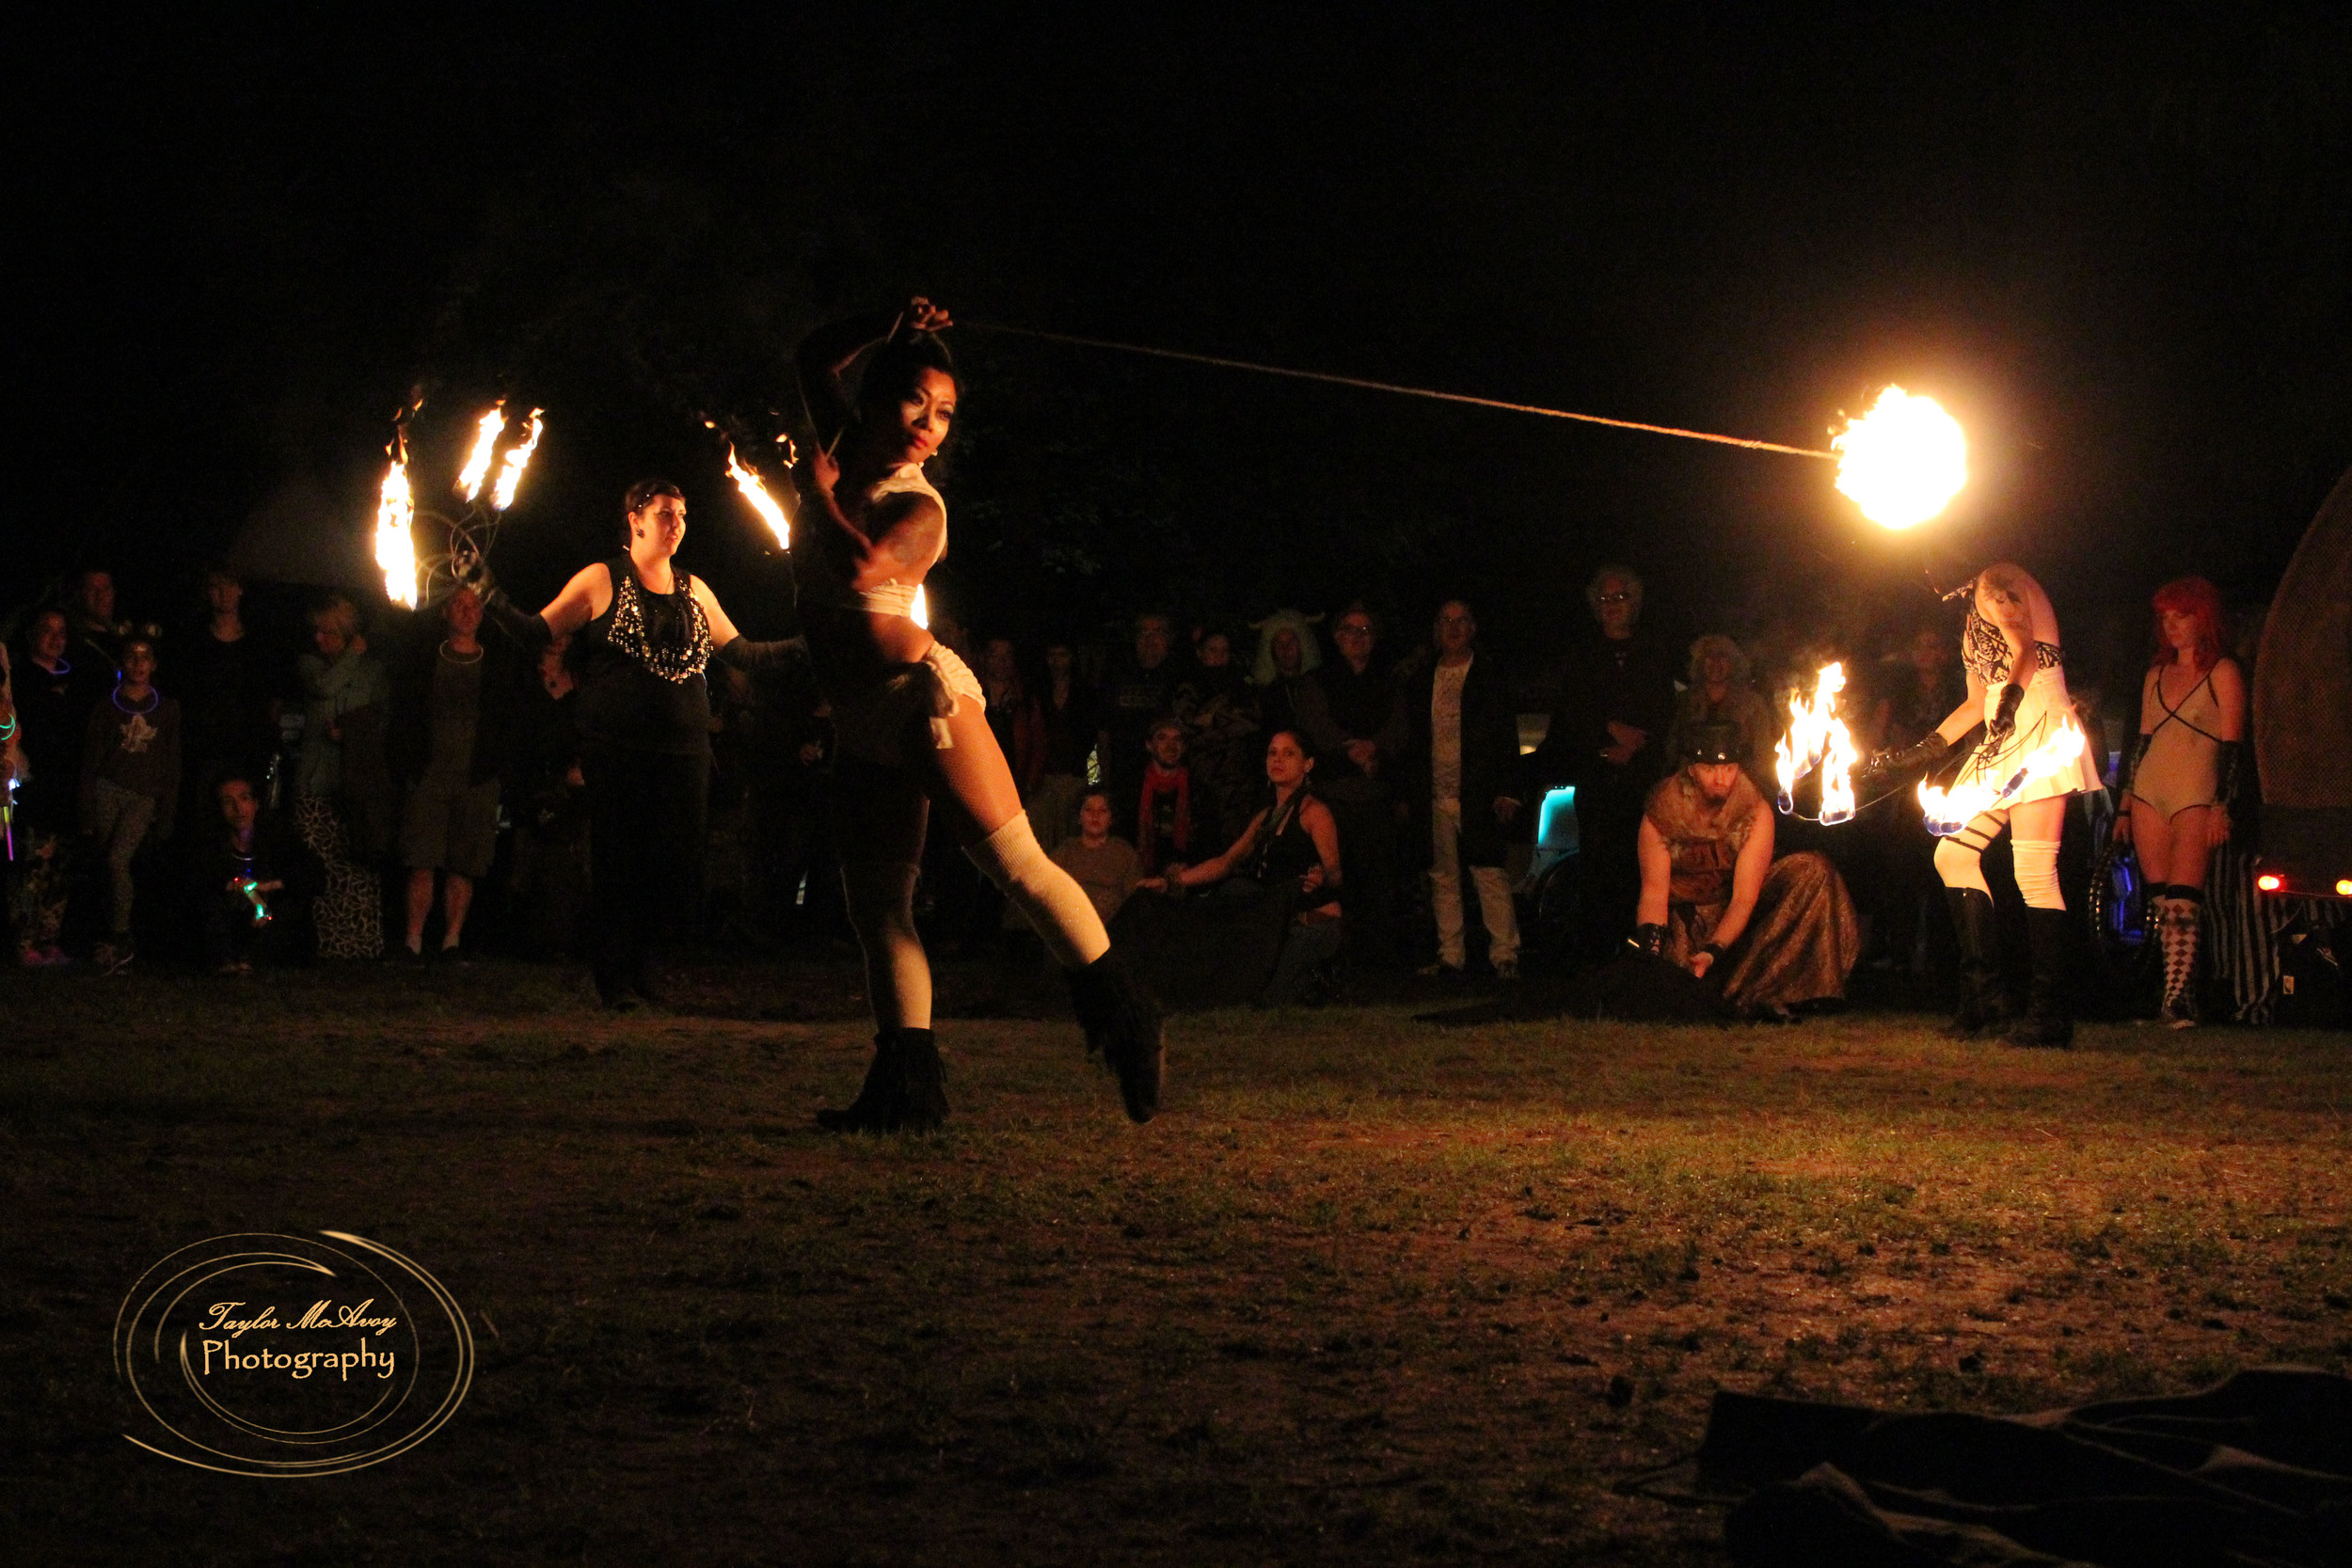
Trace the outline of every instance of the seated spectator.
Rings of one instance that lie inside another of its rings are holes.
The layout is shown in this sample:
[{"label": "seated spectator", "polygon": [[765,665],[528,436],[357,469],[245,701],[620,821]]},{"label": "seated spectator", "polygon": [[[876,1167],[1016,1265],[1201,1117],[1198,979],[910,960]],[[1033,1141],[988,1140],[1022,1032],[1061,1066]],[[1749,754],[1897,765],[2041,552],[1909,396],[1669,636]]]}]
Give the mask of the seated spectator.
[{"label": "seated spectator", "polygon": [[298,962],[307,958],[310,934],[310,905],[325,882],[325,868],[282,820],[262,816],[256,786],[244,773],[232,771],[219,781],[215,794],[220,827],[211,834],[192,859],[192,886],[206,961],[218,975],[251,974],[256,958],[272,963]]},{"label": "seated spectator", "polygon": [[21,765],[13,831],[16,856],[9,895],[20,965],[27,967],[61,966],[70,961],[61,944],[79,841],[80,772],[90,712],[103,699],[113,667],[69,659],[69,626],[63,610],[46,608],[33,615],[25,634],[26,657],[13,667],[11,681],[17,733],[14,739]]},{"label": "seated spectator", "polygon": [[1677,770],[1652,788],[1639,832],[1640,893],[1632,945],[1713,981],[1728,1003],[1749,1016],[1787,1017],[1799,1005],[1841,996],[1860,951],[1860,926],[1844,884],[1826,858],[1809,851],[1773,860],[1774,812],[1738,764],[1741,736],[1736,724],[1719,719],[1693,727]]},{"label": "seated spectator", "polygon": [[1112,834],[1113,813],[1106,791],[1089,790],[1082,799],[1079,812],[1080,834],[1056,847],[1051,859],[1083,887],[1106,928],[1142,879],[1143,873],[1135,847]]},{"label": "seated spectator", "polygon": [[1142,868],[1147,876],[1188,860],[1200,839],[1191,769],[1184,764],[1185,736],[1182,721],[1165,716],[1152,726],[1136,810],[1137,832],[1136,845]]},{"label": "seated spectator", "polygon": [[405,954],[421,959],[438,874],[443,922],[439,951],[446,957],[458,956],[476,884],[489,870],[495,855],[503,780],[516,769],[517,744],[524,736],[522,668],[510,643],[485,644],[478,636],[485,611],[474,591],[459,587],[441,605],[439,637],[410,652],[392,683],[387,750],[394,775],[405,791],[399,847],[402,864],[407,868]]},{"label": "seated spectator", "polygon": [[104,857],[109,874],[111,899],[109,934],[95,955],[101,968],[111,974],[130,964],[135,953],[132,918],[135,892],[132,861],[151,834],[159,842],[171,837],[180,784],[181,721],[179,705],[151,684],[157,663],[153,641],[142,634],[123,641],[121,678],[106,701],[92,708],[87,724],[81,773],[82,831]]},{"label": "seated spectator", "polygon": [[1752,784],[1768,798],[1777,795],[1777,781],[1772,769],[1775,746],[1786,720],[1778,724],[1764,697],[1753,689],[1749,659],[1737,642],[1727,636],[1710,634],[1698,639],[1691,645],[1685,689],[1677,695],[1674,717],[1665,738],[1668,756],[1683,755],[1700,724],[1719,721],[1734,723],[1740,735],[1740,762]]},{"label": "seated spectator", "polygon": [[[1186,958],[1217,964],[1221,978],[1267,975],[1256,999],[1270,1005],[1319,1001],[1329,993],[1331,966],[1342,939],[1341,851],[1336,820],[1309,786],[1313,762],[1297,734],[1285,730],[1270,737],[1264,766],[1274,797],[1226,851],[1211,860],[1141,881],[1137,887],[1164,893],[1218,885],[1220,895],[1208,900],[1198,922],[1179,919],[1155,942],[1163,954],[1179,942]],[[1182,997],[1182,988],[1169,988],[1162,994]]]}]

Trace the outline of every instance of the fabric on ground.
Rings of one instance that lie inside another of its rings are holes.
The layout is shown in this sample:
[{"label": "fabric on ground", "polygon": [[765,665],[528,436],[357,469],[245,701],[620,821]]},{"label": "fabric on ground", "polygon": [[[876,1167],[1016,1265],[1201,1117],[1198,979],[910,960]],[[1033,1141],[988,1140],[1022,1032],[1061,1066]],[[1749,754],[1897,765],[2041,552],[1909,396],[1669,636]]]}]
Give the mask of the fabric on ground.
[{"label": "fabric on ground", "polygon": [[[1719,1392],[1686,1496],[1736,1501],[1724,1523],[1733,1561],[1753,1568],[1826,1565],[2167,1564],[2167,1568],[2318,1568],[2352,1561],[2352,1379],[2311,1369],[2278,1367],[2242,1371],[2209,1390],[2176,1398],[2127,1399],[2003,1418],[1958,1412],[1909,1414]],[[1653,1476],[1627,1489],[1674,1495]]]}]

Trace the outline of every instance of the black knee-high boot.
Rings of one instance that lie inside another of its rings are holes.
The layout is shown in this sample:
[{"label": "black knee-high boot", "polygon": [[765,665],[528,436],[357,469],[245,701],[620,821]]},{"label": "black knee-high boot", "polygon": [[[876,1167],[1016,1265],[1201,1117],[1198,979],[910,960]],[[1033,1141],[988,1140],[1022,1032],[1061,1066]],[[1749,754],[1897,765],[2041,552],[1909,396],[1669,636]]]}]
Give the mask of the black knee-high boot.
[{"label": "black knee-high boot", "polygon": [[1157,1003],[1129,971],[1118,952],[1111,949],[1084,968],[1066,971],[1075,1011],[1085,1034],[1089,1053],[1100,1053],[1118,1078],[1127,1114],[1137,1124],[1149,1121],[1158,1109],[1164,1079],[1164,1016]]},{"label": "black knee-high boot", "polygon": [[1988,894],[1973,887],[1945,888],[1960,952],[1960,993],[1958,1009],[1941,1033],[1951,1038],[1975,1038],[1998,1024],[2002,1014],[1997,957],[1997,935],[1994,907]]},{"label": "black knee-high boot", "polygon": [[2071,1012],[2068,915],[2066,911],[2028,907],[2026,911],[2031,967],[2031,979],[2027,1011],[2003,1035],[2010,1044],[2030,1047],[2065,1047],[2071,1045],[2073,1031]]}]

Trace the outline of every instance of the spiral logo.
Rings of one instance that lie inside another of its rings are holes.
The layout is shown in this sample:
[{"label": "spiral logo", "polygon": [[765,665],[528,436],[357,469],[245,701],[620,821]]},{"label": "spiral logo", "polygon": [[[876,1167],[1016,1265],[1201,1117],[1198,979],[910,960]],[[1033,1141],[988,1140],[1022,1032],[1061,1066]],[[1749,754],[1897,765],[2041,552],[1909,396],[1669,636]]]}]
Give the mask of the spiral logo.
[{"label": "spiral logo", "polygon": [[112,1338],[116,1373],[152,1424],[123,1433],[128,1441],[169,1459],[223,1473],[266,1477],[336,1475],[386,1461],[425,1440],[453,1415],[469,1388],[476,1362],[472,1338],[456,1300],[424,1269],[390,1248],[349,1233],[325,1231],[326,1242],[272,1233],[216,1237],[178,1250],[145,1273],[124,1299]]}]

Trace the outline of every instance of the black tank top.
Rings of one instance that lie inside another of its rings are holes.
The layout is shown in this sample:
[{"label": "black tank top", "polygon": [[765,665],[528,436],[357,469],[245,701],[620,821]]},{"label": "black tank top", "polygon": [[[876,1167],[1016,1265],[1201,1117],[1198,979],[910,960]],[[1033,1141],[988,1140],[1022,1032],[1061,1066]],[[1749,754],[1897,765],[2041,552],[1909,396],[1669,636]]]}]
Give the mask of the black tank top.
[{"label": "black tank top", "polygon": [[[1319,849],[1301,820],[1304,806],[1311,798],[1309,790],[1302,785],[1285,805],[1276,810],[1263,829],[1250,862],[1249,874],[1261,881],[1298,880],[1321,863]],[[1339,889],[1328,882],[1302,895],[1298,909],[1316,909],[1336,901]]]},{"label": "black tank top", "polygon": [[578,727],[584,739],[616,749],[684,755],[707,752],[710,710],[704,671],[713,650],[707,622],[691,592],[691,576],[678,571],[674,592],[665,595],[646,590],[638,580],[630,561],[624,555],[605,562],[613,588],[609,607],[581,629],[575,645]]}]

